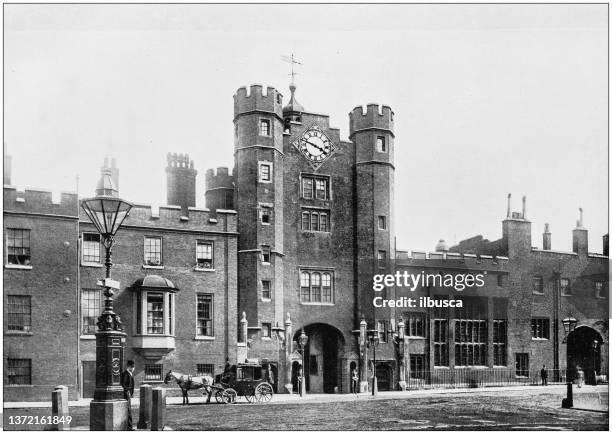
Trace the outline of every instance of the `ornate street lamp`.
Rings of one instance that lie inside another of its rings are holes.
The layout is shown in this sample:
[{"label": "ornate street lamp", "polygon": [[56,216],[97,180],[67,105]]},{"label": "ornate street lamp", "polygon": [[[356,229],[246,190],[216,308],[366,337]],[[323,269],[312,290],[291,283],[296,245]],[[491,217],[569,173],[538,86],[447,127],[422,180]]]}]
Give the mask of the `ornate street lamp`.
[{"label": "ornate street lamp", "polygon": [[308,337],[305,333],[302,327],[301,334],[298,339],[298,344],[301,350],[302,354],[302,374],[300,380],[300,395],[301,397],[305,396],[306,392],[306,380],[305,375],[306,377],[305,362],[305,354],[306,346],[308,342]]},{"label": "ornate street lamp", "polygon": [[127,405],[120,382],[121,372],[124,362],[125,335],[120,318],[113,310],[113,300],[114,290],[119,289],[119,282],[112,280],[110,271],[112,266],[111,251],[116,233],[130,212],[132,205],[118,198],[118,192],[112,180],[111,168],[103,167],[102,175],[97,185],[95,197],[81,200],[81,206],[102,237],[106,255],[105,260],[106,273],[104,281],[98,281],[98,286],[104,287],[105,303],[104,309],[97,321],[96,342],[96,386],[93,400],[90,404],[90,430],[124,430],[127,426]]},{"label": "ornate street lamp", "polygon": [[[562,399],[562,408],[569,408],[573,407],[573,399],[572,380],[570,377],[569,366],[567,366],[566,369],[567,393],[567,397]],[[574,330],[578,321],[574,316],[563,318],[562,323],[564,328],[565,336],[562,342],[567,344],[567,339],[570,333],[574,331]]]},{"label": "ornate street lamp", "polygon": [[[372,389],[372,396],[376,396],[378,393],[377,381],[376,370],[376,348],[380,341],[379,329],[372,329],[368,331],[368,337],[370,346],[373,348],[373,366]],[[376,323],[374,325],[376,328]]]}]

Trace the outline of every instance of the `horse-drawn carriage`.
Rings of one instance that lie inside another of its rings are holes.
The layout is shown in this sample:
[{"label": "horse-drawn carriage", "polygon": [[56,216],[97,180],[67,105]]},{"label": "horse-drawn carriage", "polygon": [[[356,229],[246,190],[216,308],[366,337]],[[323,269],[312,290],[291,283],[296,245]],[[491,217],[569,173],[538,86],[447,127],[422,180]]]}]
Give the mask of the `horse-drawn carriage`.
[{"label": "horse-drawn carriage", "polygon": [[167,384],[171,379],[175,380],[181,389],[183,397],[183,404],[189,404],[187,390],[203,388],[208,396],[207,403],[210,401],[213,392],[218,403],[235,403],[239,396],[244,396],[248,402],[267,402],[271,400],[273,395],[273,387],[268,381],[267,370],[263,368],[261,364],[257,363],[240,363],[230,367],[230,369],[222,374],[216,376],[214,380],[209,376],[191,376],[170,371],[167,374],[164,382]]},{"label": "horse-drawn carriage", "polygon": [[234,403],[239,396],[244,396],[248,402],[267,402],[271,400],[274,392],[271,384],[266,381],[266,370],[258,363],[241,363],[232,367],[229,372],[217,376],[216,381],[213,387],[218,389],[214,396],[218,403]]}]

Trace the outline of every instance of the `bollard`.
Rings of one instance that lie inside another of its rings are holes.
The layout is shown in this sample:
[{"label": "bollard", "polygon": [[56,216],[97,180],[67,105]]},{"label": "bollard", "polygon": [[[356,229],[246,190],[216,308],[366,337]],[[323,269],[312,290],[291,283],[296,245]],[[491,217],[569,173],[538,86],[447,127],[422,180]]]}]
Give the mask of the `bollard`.
[{"label": "bollard", "polygon": [[151,431],[163,430],[165,425],[166,409],[166,390],[160,387],[152,389],[152,394],[151,423]]},{"label": "bollard", "polygon": [[69,414],[68,397],[68,388],[61,385],[56,387],[52,393],[52,419],[56,419],[57,423],[52,423],[52,430],[68,430],[70,425],[67,419]]},{"label": "bollard", "polygon": [[140,385],[140,397],[139,420],[137,426],[138,429],[148,429],[151,419],[152,397],[152,387],[149,385]]}]

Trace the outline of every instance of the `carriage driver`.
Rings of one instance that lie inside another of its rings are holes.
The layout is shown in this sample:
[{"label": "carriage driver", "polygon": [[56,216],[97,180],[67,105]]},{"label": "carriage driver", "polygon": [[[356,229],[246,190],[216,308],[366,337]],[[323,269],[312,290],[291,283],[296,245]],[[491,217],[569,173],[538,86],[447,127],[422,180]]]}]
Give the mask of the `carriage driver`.
[{"label": "carriage driver", "polygon": [[131,401],[134,391],[134,374],[135,365],[133,360],[128,360],[127,365],[127,369],[122,373],[121,378],[121,385],[123,388],[124,393],[124,397],[127,401],[128,416],[127,425],[127,430],[134,430],[132,423]]}]

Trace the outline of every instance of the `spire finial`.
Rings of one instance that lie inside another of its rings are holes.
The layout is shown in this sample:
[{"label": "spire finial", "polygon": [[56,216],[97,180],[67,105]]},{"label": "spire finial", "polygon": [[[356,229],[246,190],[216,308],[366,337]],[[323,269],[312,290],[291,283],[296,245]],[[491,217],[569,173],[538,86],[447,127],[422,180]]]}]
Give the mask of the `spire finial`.
[{"label": "spire finial", "polygon": [[292,52],[291,56],[282,56],[282,60],[286,62],[291,64],[291,73],[289,74],[291,77],[291,82],[289,86],[291,93],[290,102],[283,108],[283,112],[303,112],[304,108],[300,103],[298,103],[295,97],[295,92],[296,88],[295,81],[295,75],[297,75],[294,69],[295,64],[302,65],[302,63],[296,60],[296,59]]},{"label": "spire finial", "polygon": [[299,64],[297,65],[302,65],[302,63],[296,60],[296,59],[293,53],[292,52],[290,56],[282,56],[282,60],[286,62],[291,64],[291,73],[289,74],[291,77],[290,89],[292,93],[292,95],[295,90],[295,75],[298,75],[297,74],[294,69],[294,65]]}]

